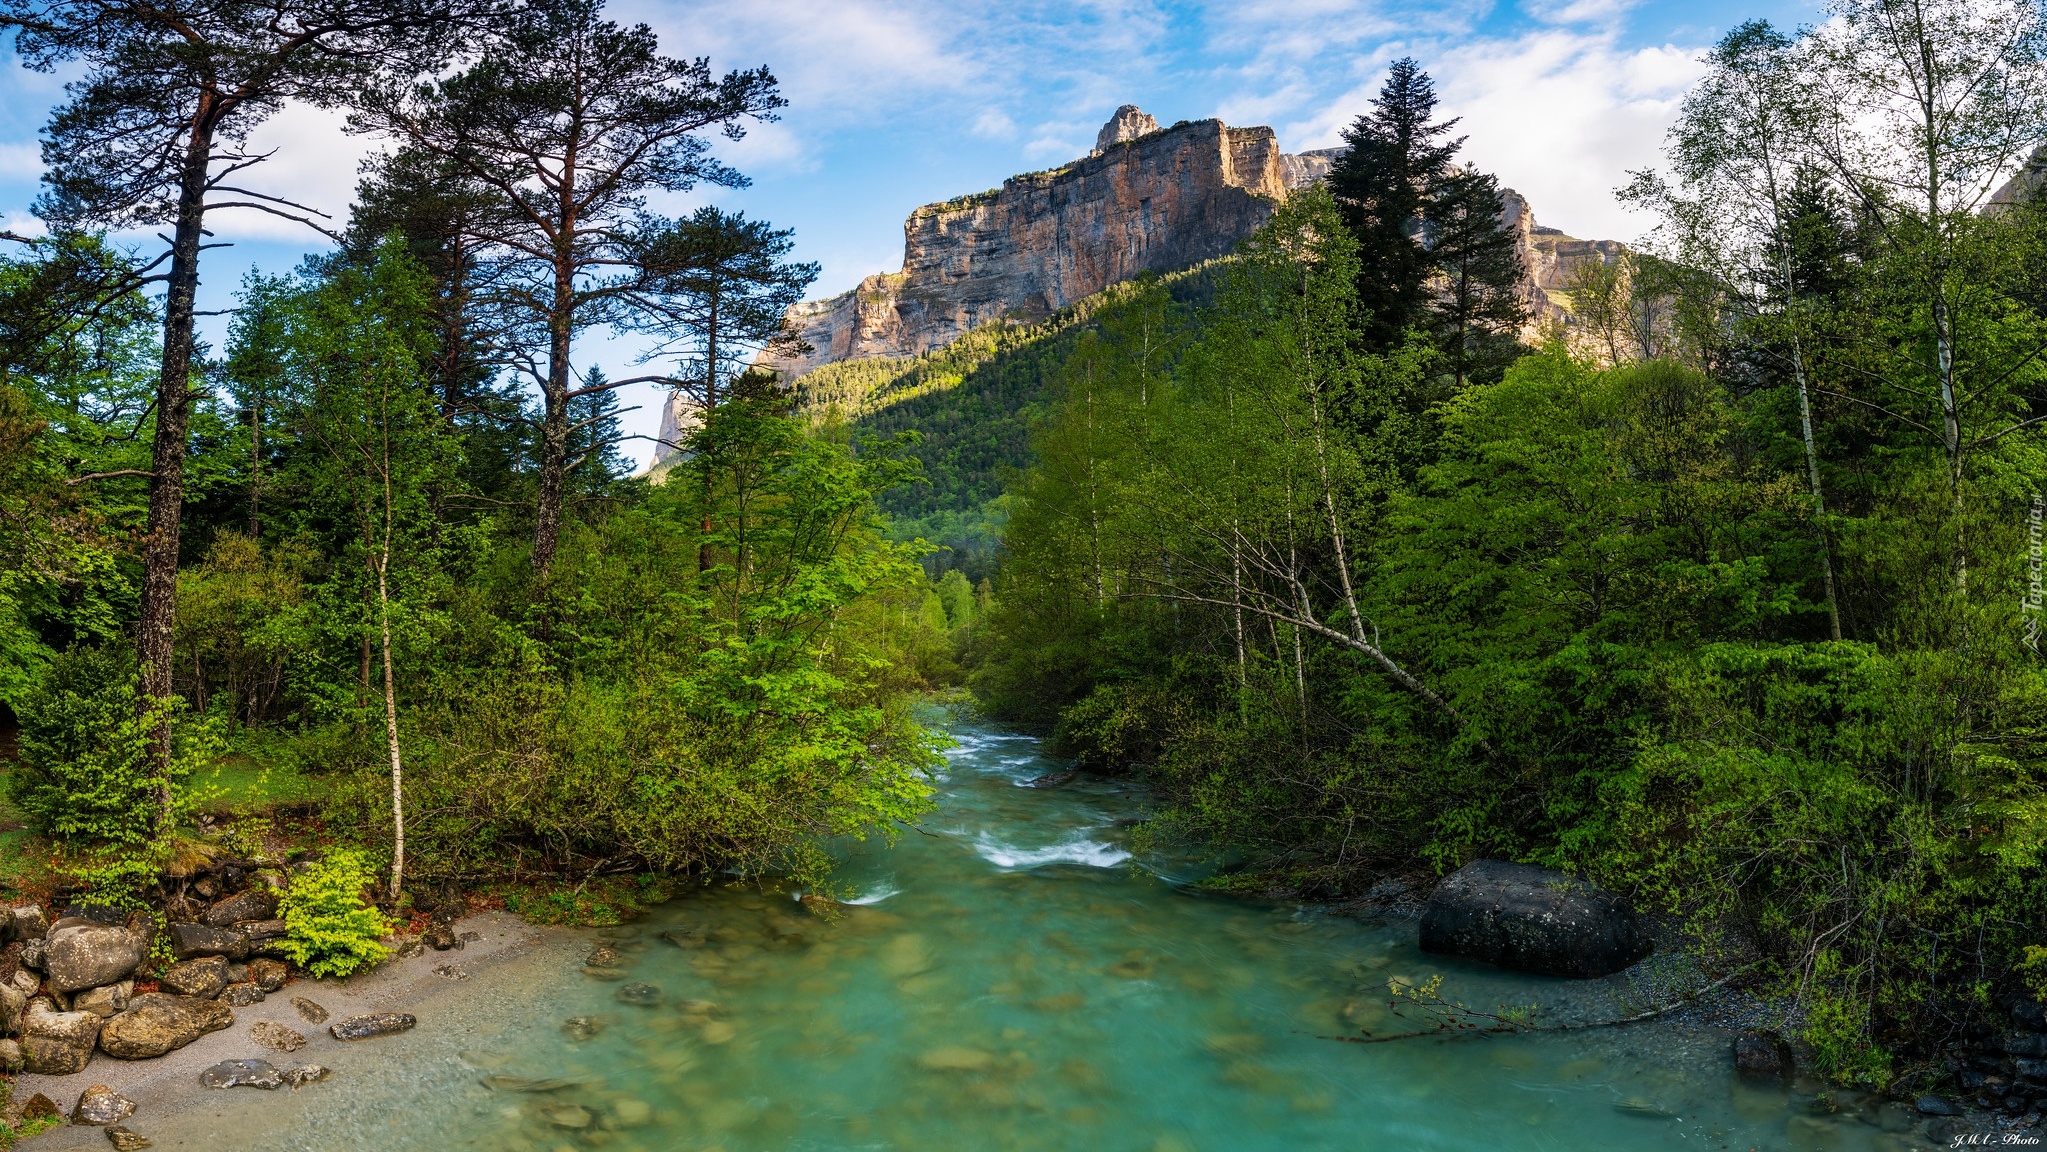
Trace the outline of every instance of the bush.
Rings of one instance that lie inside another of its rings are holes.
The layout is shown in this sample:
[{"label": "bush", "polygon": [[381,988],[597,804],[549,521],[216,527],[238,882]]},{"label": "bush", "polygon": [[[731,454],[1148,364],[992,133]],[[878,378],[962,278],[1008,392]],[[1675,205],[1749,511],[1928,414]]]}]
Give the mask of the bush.
[{"label": "bush", "polygon": [[281,946],[294,964],[315,977],[345,977],[365,966],[380,962],[390,954],[379,940],[393,929],[380,912],[362,899],[362,891],[374,881],[374,873],[364,852],[351,849],[332,849],[321,860],[306,867],[293,880],[280,906],[280,916],[287,924],[287,935]]},{"label": "bush", "polygon": [[[10,797],[37,828],[62,840],[125,847],[149,845],[187,813],[198,799],[186,785],[193,771],[219,754],[222,744],[211,722],[186,716],[184,702],[175,696],[141,706],[139,670],[129,649],[118,647],[72,649],[55,658],[17,710],[21,724],[19,765],[9,776]],[[150,733],[165,719],[172,723],[174,747],[168,770],[160,770],[149,754]]]}]

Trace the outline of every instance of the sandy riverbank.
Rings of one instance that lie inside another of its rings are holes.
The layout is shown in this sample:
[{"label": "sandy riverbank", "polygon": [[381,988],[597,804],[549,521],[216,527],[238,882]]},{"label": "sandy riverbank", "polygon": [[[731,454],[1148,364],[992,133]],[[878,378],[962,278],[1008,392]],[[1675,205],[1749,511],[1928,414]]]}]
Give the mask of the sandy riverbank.
[{"label": "sandy riverbank", "polygon": [[[156,1148],[224,1152],[265,1146],[261,1133],[290,1131],[301,1111],[391,1053],[403,1038],[393,1037],[346,1043],[334,1039],[325,1027],[302,1020],[291,998],[307,998],[328,1010],[331,1023],[359,1013],[398,1011],[416,1014],[420,1031],[448,1027],[452,1009],[490,973],[547,945],[574,946],[572,932],[535,926],[509,913],[484,913],[460,920],[456,931],[478,934],[461,949],[390,960],[371,971],[342,981],[295,980],[260,1004],[234,1009],[235,1024],[158,1059],[130,1062],[97,1054],[85,1070],[69,1076],[22,1076],[14,1090],[17,1101],[42,1092],[67,1113],[86,1087],[104,1082],[138,1104],[126,1126],[152,1140]],[[210,1089],[199,1084],[200,1071],[222,1060],[264,1058],[280,1067],[313,1062],[335,1070],[333,1079],[296,1090]],[[29,1151],[109,1147],[101,1128],[66,1124],[22,1144]],[[249,1027],[259,1021],[275,1021],[307,1037],[306,1047],[288,1054],[266,1050],[252,1041]]]}]

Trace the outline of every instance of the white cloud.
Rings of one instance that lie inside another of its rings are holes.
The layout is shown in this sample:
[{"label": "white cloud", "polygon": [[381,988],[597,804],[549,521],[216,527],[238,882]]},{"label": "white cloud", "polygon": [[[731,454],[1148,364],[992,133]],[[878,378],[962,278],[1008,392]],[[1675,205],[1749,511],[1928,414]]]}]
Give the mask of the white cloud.
[{"label": "white cloud", "polygon": [[982,111],[976,119],[970,131],[977,136],[998,140],[1012,139],[1017,133],[1017,126],[1011,117],[1001,109],[991,108]]},{"label": "white cloud", "polygon": [[1433,61],[1445,113],[1464,117],[1459,130],[1470,135],[1463,155],[1527,196],[1539,220],[1583,238],[1634,239],[1652,221],[1623,207],[1612,194],[1632,170],[1656,164],[1664,135],[1690,82],[1699,74],[1698,51],[1666,45],[1629,51],[1618,47],[1613,34],[1546,30],[1507,41],[1481,42],[1453,50]]},{"label": "white cloud", "polygon": [[[278,197],[324,212],[328,218],[312,217],[324,227],[337,230],[346,223],[363,157],[379,148],[376,141],[342,132],[343,113],[292,104],[253,131],[247,150],[273,153],[269,159],[229,178],[231,183],[261,194]],[[222,238],[306,243],[309,248],[321,247],[327,242],[307,226],[260,210],[241,208],[209,214],[208,227]],[[222,191],[218,199],[249,202],[251,198]]]}]

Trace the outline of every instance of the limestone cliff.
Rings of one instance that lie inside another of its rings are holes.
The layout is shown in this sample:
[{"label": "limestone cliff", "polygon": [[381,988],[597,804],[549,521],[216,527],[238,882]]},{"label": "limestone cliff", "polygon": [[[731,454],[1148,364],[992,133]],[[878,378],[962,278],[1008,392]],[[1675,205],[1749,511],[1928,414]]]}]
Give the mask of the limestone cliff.
[{"label": "limestone cliff", "polygon": [[918,208],[906,221],[903,270],[868,277],[849,293],[792,308],[789,318],[813,349],[809,355],[768,362],[790,379],[824,363],[853,358],[910,356],[945,345],[976,326],[999,321],[1031,322],[1104,288],[1148,271],[1165,273],[1225,254],[1261,223],[1287,192],[1326,173],[1330,153],[1284,156],[1270,127],[1230,128],[1218,120],[1184,122],[1162,130],[1135,106],[1125,106],[1103,128],[1096,153],[1057,169],[1013,177],[996,190]]},{"label": "limestone cliff", "polygon": [[[823,364],[852,359],[910,357],[939,348],[985,323],[1033,323],[1090,294],[1145,272],[1169,272],[1226,254],[1261,223],[1289,192],[1324,179],[1342,148],[1283,154],[1270,127],[1232,128],[1214,119],[1158,127],[1156,119],[1126,104],[1105,124],[1090,155],[1053,170],[1012,177],[997,189],[919,208],[906,219],[903,269],[869,276],[850,292],[790,309],[789,319],[812,349],[807,355],[763,360],[789,381]],[[1524,198],[1506,189],[1506,222],[1514,231],[1529,278],[1524,289],[1532,317],[1529,334],[1568,315],[1567,277],[1576,262],[1613,259],[1620,246],[1612,241],[1582,241],[1538,224]],[[689,420],[672,403],[660,435],[672,441]]]},{"label": "limestone cliff", "polygon": [[1581,240],[1537,223],[1528,202],[1513,189],[1502,189],[1504,223],[1516,235],[1516,244],[1527,278],[1522,289],[1531,318],[1523,337],[1534,338],[1546,323],[1565,321],[1570,317],[1570,300],[1567,287],[1571,271],[1581,263],[1593,259],[1609,263],[1621,253],[1623,245],[1612,240]]}]

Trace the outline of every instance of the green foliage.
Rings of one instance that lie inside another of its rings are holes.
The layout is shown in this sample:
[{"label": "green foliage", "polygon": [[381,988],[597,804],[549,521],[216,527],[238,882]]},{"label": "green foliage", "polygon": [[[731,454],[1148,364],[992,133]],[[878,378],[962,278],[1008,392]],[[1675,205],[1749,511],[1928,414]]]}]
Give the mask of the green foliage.
[{"label": "green foliage", "polygon": [[[188,715],[185,702],[178,698],[144,701],[132,654],[121,648],[75,648],[54,658],[40,682],[20,704],[20,761],[8,778],[11,801],[40,829],[61,840],[139,850],[168,832],[158,816],[167,810],[172,827],[200,798],[187,785],[192,772],[216,759],[224,746],[213,723]],[[174,748],[164,767],[150,752],[151,732],[167,720],[174,735]]]},{"label": "green foliage", "polygon": [[362,894],[375,883],[375,873],[366,853],[356,849],[331,848],[317,860],[296,871],[280,904],[279,915],[286,923],[288,933],[279,946],[296,965],[315,977],[345,977],[366,966],[381,962],[390,954],[380,941],[393,927]]},{"label": "green foliage", "polygon": [[1135,347],[1134,360],[1167,360],[1184,340],[1191,317],[1186,309],[1213,297],[1217,265],[1211,264],[1117,285],[1075,303],[1037,324],[987,324],[932,352],[908,360],[872,359],[832,363],[805,374],[797,384],[807,410],[820,417],[850,419],[858,431],[888,437],[914,430],[918,438],[907,452],[921,463],[920,480],[881,493],[879,505],[894,518],[889,535],[898,540],[926,539],[949,550],[931,561],[964,569],[976,580],[993,571],[994,551],[1005,517],[1005,484],[1031,461],[1031,434],[1056,396],[1069,359],[1088,333]]}]

